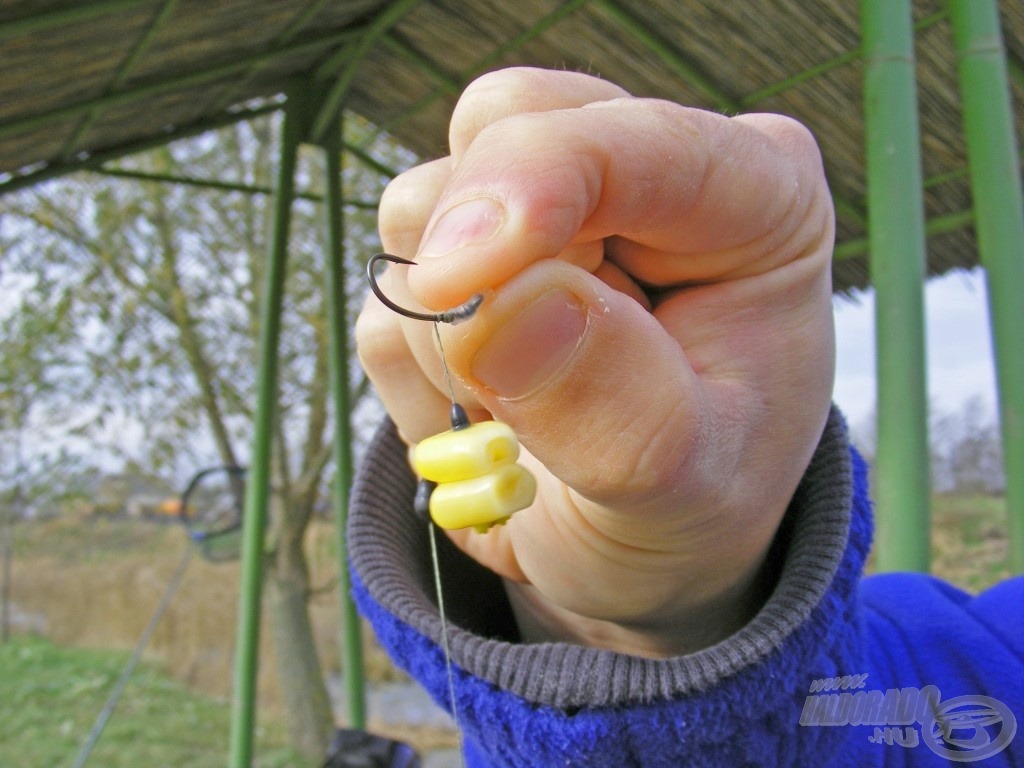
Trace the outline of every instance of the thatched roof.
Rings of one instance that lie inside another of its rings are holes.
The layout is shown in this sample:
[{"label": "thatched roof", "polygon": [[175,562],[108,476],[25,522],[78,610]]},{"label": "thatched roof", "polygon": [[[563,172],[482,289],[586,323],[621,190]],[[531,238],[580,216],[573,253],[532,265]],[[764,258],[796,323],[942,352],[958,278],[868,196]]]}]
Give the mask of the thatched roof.
[{"label": "thatched roof", "polygon": [[[78,167],[93,165],[147,145],[274,108],[277,95],[297,77],[321,82],[326,104],[344,103],[425,157],[445,153],[447,119],[461,85],[483,70],[515,64],[577,69],[598,73],[636,93],[724,111],[775,111],[792,115],[812,128],[822,146],[839,213],[836,288],[843,290],[866,284],[864,150],[857,3],[847,0],[789,0],[730,2],[719,0],[474,0],[272,0],[5,0],[0,6],[0,193]],[[977,263],[950,28],[940,0],[916,0],[917,50],[927,215],[931,228],[929,265],[933,274]],[[1024,4],[1019,0],[1000,2],[1013,79],[1018,136],[1024,132]]]}]

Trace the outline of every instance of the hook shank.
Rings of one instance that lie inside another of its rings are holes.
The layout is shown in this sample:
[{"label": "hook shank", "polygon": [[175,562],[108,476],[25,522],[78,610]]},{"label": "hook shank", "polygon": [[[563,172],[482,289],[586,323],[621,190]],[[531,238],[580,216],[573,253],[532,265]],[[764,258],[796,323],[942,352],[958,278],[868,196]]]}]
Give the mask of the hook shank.
[{"label": "hook shank", "polygon": [[393,311],[403,316],[424,321],[438,323],[457,323],[472,317],[482,303],[484,298],[482,294],[476,294],[463,304],[438,313],[421,312],[407,309],[395,303],[383,293],[376,280],[375,267],[376,263],[381,260],[403,265],[416,265],[413,261],[395,255],[384,253],[377,253],[367,261],[367,277],[372,291],[383,304]]}]

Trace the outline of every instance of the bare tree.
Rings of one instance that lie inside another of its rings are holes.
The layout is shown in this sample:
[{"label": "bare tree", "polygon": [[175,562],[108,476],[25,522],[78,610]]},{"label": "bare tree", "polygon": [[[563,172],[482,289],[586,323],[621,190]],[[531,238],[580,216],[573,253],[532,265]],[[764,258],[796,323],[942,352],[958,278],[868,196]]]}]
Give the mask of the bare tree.
[{"label": "bare tree", "polygon": [[[933,403],[930,407],[929,437],[932,490],[937,493],[974,494],[1002,494],[1005,490],[1005,471],[1003,462],[999,426],[979,395],[965,401],[957,412],[944,412]],[[850,428],[852,443],[871,463],[876,449],[876,415],[873,411]]]},{"label": "bare tree", "polygon": [[935,483],[937,490],[962,494],[998,494],[1005,491],[1005,478],[999,426],[989,414],[981,397],[975,396],[964,403],[959,411],[951,414],[943,414],[934,419],[933,440],[936,470]]},{"label": "bare tree", "polygon": [[[20,298],[26,308],[59,304],[56,327],[33,339],[38,347],[63,350],[85,391],[77,394],[77,430],[94,436],[112,414],[140,425],[141,439],[123,449],[150,466],[179,472],[214,462],[245,465],[254,396],[259,317],[270,206],[266,195],[89,175],[51,183],[0,201],[0,241],[6,273],[21,275]],[[280,686],[295,747],[312,758],[322,757],[334,723],[308,614],[309,570],[302,542],[328,477],[334,416],[329,408],[321,210],[318,203],[305,199],[295,204],[275,441],[271,530],[266,555],[268,614],[275,644]],[[260,189],[271,186],[278,133],[275,120],[262,119],[130,158],[121,165],[141,173],[230,181]],[[363,290],[358,261],[373,250],[375,222],[370,212],[350,212],[347,220],[352,294]],[[349,195],[376,200],[385,180],[376,174],[348,172],[345,184]],[[299,164],[303,188],[323,188],[319,155],[310,155]],[[369,128],[351,119],[349,130],[367,132]],[[352,388],[359,395],[366,388],[354,380]],[[398,149],[384,147],[399,162]]]}]

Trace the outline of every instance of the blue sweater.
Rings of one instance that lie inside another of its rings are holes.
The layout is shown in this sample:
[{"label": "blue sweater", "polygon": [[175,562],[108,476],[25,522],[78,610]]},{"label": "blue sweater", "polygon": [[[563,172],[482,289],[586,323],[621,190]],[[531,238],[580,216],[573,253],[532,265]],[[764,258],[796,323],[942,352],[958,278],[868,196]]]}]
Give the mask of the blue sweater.
[{"label": "blue sweater", "polygon": [[[861,578],[872,529],[865,465],[850,447],[839,415],[833,413],[811,464],[787,512],[769,558],[775,586],[758,614],[739,632],[711,648],[673,659],[653,660],[562,643],[520,644],[500,582],[438,536],[458,720],[463,730],[467,766],[474,768],[745,766],[935,766],[972,761],[986,767],[1024,765],[1024,734],[1015,736],[1018,721],[1024,721],[1024,579],[1011,579],[975,598],[926,575],[892,574]],[[449,689],[425,523],[412,513],[415,484],[393,426],[387,425],[373,442],[354,489],[349,532],[355,598],[387,652],[449,710]]]}]

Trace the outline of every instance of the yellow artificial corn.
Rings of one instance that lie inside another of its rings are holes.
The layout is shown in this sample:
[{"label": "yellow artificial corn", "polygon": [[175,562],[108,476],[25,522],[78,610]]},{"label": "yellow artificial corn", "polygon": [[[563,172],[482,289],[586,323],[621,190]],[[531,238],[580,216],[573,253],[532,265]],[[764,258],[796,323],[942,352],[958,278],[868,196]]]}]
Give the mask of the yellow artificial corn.
[{"label": "yellow artificial corn", "polygon": [[424,439],[414,448],[413,463],[415,471],[424,478],[441,484],[470,479],[484,475],[503,465],[514,463],[519,455],[518,441],[512,429],[506,424],[494,420],[473,424],[465,428],[446,432]]},{"label": "yellow artificial corn", "polygon": [[532,504],[536,490],[536,481],[526,469],[517,464],[507,463],[482,476],[454,482],[440,483],[433,491],[429,504],[431,517],[438,526],[447,529],[475,528],[483,534],[493,525],[504,522],[514,513]]}]

